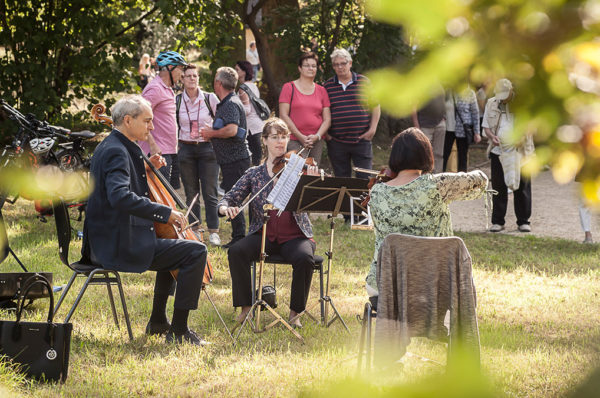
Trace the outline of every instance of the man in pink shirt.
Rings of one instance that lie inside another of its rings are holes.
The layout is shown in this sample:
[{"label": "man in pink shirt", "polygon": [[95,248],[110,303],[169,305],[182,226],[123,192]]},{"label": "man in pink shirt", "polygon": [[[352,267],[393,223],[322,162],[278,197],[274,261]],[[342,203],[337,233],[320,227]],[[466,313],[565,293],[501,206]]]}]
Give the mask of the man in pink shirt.
[{"label": "man in pink shirt", "polygon": [[184,67],[189,65],[179,53],[172,51],[166,51],[159,54],[156,60],[159,70],[158,76],[151,81],[143,90],[142,96],[151,103],[154,116],[154,128],[147,141],[140,143],[143,151],[152,155],[159,152],[168,164],[159,170],[167,179],[171,180],[171,170],[177,154],[177,128],[175,95],[172,88],[175,84],[180,81],[184,73]]}]

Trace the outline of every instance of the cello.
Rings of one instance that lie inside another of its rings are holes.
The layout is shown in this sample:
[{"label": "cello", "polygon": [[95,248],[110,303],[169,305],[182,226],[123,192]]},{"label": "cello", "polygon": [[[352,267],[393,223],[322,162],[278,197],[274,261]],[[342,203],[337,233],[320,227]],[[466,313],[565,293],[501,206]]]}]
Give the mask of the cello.
[{"label": "cello", "polygon": [[[149,197],[151,201],[170,207],[172,209],[177,209],[177,206],[185,211],[188,211],[187,207],[175,190],[150,161],[148,157],[142,152],[146,165],[146,176],[149,189]],[[157,238],[168,239],[179,239],[199,241],[203,243],[203,234],[196,235],[189,227],[181,230],[172,225],[159,223],[154,222],[154,226]],[[91,112],[92,117],[97,121],[109,127],[113,127],[112,119],[104,114],[106,110],[105,106],[101,104],[97,104],[92,107]],[[211,283],[213,278],[213,269],[207,256],[203,279],[203,287]],[[177,278],[178,269],[170,272],[176,280]]]}]

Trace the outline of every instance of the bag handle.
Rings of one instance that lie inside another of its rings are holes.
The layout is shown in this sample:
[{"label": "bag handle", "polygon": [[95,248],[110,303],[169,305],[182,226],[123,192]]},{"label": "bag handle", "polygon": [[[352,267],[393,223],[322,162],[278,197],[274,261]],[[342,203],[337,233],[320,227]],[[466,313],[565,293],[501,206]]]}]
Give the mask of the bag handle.
[{"label": "bag handle", "polygon": [[[53,320],[54,299],[53,295],[52,288],[49,282],[43,275],[36,273],[36,274],[27,279],[24,284],[26,287],[23,292],[20,304],[18,310],[16,314],[16,322],[19,323],[21,318],[22,312],[24,308],[25,301],[27,294],[32,288],[34,286],[38,284],[42,284],[48,290],[50,301],[50,306],[49,308],[47,322],[51,324]],[[34,279],[31,283],[27,284],[30,280]]]}]

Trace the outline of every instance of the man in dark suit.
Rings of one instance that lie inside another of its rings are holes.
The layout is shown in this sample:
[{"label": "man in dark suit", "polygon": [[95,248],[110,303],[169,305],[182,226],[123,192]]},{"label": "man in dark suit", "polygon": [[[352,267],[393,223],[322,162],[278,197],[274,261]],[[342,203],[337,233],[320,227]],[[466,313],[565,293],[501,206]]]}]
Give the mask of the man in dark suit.
[{"label": "man in dark suit", "polygon": [[[118,101],[112,108],[114,131],[96,148],[91,164],[91,173],[95,186],[88,202],[84,230],[83,256],[94,264],[119,271],[140,273],[149,270],[157,271],[151,317],[146,329],[147,334],[166,334],[167,342],[181,343],[186,342],[196,345],[207,343],[187,328],[188,311],[197,308],[207,256],[206,247],[201,243],[194,241],[167,239],[156,239],[153,222],[167,223],[179,228],[185,228],[187,221],[182,213],[169,207],[150,201],[142,152],[136,141],[145,141],[153,128],[151,104],[140,96],[128,96]],[[178,283],[175,297],[172,323],[167,322],[166,305],[169,294],[174,288],[175,282],[169,271],[178,269]],[[154,155],[151,160],[156,167],[164,166],[164,159],[159,155]]]}]

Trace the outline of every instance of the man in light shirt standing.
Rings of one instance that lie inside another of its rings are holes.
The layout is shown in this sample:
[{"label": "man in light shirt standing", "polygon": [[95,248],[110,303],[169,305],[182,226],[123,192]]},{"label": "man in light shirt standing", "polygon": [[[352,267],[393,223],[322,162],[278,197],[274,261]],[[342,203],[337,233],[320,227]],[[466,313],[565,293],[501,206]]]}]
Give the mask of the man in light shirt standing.
[{"label": "man in light shirt standing", "polygon": [[177,129],[175,96],[173,89],[174,85],[180,81],[184,73],[184,69],[188,64],[179,53],[172,51],[166,51],[159,54],[156,60],[159,70],[158,75],[143,89],[142,96],[151,103],[154,120],[154,128],[147,141],[139,143],[143,151],[152,155],[157,153],[162,155],[167,165],[158,170],[170,181],[172,166],[177,154]]},{"label": "man in light shirt standing", "polygon": [[257,82],[258,73],[260,69],[260,61],[255,42],[254,41],[250,43],[249,47],[246,52],[246,60],[252,65],[253,69],[253,75],[252,82]]},{"label": "man in light shirt standing", "polygon": [[[484,131],[490,142],[491,178],[492,188],[498,192],[493,198],[492,225],[488,231],[493,232],[501,232],[504,228],[508,197],[508,189],[505,179],[505,174],[509,165],[501,163],[501,156],[503,152],[516,151],[523,152],[525,156],[533,151],[533,143],[530,137],[526,137],[525,145],[518,145],[515,149],[515,144],[510,142],[509,136],[514,128],[514,116],[509,109],[509,103],[514,95],[512,83],[507,79],[500,79],[496,84],[494,91],[495,95],[487,101],[484,113],[482,125]],[[517,219],[518,231],[523,232],[531,232],[529,219],[531,215],[531,180],[521,174],[518,189],[513,191],[514,201],[514,209]],[[520,161],[513,165],[517,169],[512,171],[520,174]]]}]

